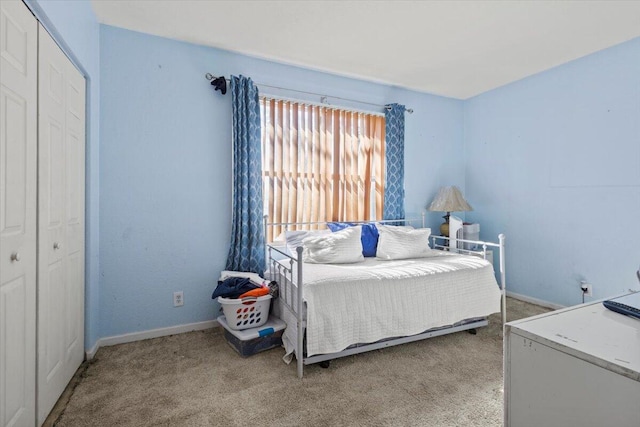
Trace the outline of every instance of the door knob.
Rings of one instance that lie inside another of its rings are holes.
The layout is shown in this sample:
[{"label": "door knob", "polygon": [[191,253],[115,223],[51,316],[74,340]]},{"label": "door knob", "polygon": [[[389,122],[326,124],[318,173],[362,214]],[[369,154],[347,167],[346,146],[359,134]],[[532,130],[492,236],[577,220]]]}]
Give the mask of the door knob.
[{"label": "door knob", "polygon": [[63,246],[60,243],[56,242],[54,242],[53,247],[56,250],[60,249]]},{"label": "door knob", "polygon": [[16,262],[20,261],[20,254],[17,252],[15,252],[11,254],[11,261],[15,261]]}]

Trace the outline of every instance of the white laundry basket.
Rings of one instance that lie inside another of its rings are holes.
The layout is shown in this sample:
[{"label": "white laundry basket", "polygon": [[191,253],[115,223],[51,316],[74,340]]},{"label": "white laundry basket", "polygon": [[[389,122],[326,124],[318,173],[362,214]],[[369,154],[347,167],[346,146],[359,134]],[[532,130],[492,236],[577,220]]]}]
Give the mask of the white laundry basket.
[{"label": "white laundry basket", "polygon": [[272,295],[266,295],[259,297],[249,297],[241,299],[231,299],[218,297],[218,301],[221,305],[223,311],[228,325],[232,330],[240,330],[258,327],[264,324],[268,319]]}]

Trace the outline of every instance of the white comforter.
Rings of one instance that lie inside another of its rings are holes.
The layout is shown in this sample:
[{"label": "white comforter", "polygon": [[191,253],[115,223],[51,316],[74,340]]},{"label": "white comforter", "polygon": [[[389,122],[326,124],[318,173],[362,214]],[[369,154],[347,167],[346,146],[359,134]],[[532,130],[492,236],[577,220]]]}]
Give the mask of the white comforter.
[{"label": "white comforter", "polygon": [[[303,264],[304,283],[303,295],[307,308],[307,355],[339,352],[353,344],[374,342],[385,338],[418,334],[428,329],[450,325],[466,319],[487,316],[500,310],[500,292],[490,263],[477,257],[438,252],[431,257],[416,259],[385,261],[368,258],[362,263],[338,265],[316,264]],[[288,354],[292,352],[295,341],[295,332],[289,327],[285,339]]]}]

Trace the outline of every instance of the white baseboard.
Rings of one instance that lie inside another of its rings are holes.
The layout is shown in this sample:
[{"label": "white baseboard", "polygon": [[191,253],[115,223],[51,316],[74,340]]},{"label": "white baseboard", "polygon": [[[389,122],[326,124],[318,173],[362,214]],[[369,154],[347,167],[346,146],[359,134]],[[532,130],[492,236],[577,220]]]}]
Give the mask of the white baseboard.
[{"label": "white baseboard", "polygon": [[565,306],[528,296],[511,292],[507,290],[506,294],[510,297],[515,299],[534,304],[544,307],[553,309],[555,310],[565,308]]},{"label": "white baseboard", "polygon": [[[180,325],[130,333],[127,334],[105,337],[98,339],[94,346],[85,352],[87,360],[92,360],[100,347],[109,346],[137,341],[165,336],[194,331],[208,329],[219,326],[218,320],[210,320],[201,322]],[[507,296],[515,299],[549,308],[556,309],[564,308],[565,306],[531,297],[507,291]]]},{"label": "white baseboard", "polygon": [[179,325],[168,327],[149,330],[136,332],[120,335],[105,337],[98,339],[94,346],[85,352],[87,360],[92,360],[100,347],[109,346],[137,341],[177,334],[188,332],[213,328],[219,326],[218,320],[210,320],[201,322]]},{"label": "white baseboard", "polygon": [[99,348],[100,340],[98,339],[91,349],[85,350],[85,359],[88,360],[92,360],[94,357],[96,353]]}]

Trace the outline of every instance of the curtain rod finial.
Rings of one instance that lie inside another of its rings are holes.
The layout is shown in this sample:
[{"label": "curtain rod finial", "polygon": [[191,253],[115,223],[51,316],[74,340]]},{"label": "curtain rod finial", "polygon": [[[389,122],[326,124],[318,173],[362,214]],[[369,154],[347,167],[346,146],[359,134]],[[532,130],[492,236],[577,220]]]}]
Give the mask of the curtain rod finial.
[{"label": "curtain rod finial", "polygon": [[222,77],[217,77],[212,80],[210,84],[216,88],[213,90],[220,90],[223,96],[224,95],[225,95],[227,90],[227,86],[225,76],[220,76]]}]

